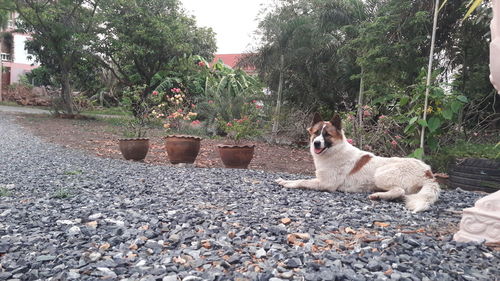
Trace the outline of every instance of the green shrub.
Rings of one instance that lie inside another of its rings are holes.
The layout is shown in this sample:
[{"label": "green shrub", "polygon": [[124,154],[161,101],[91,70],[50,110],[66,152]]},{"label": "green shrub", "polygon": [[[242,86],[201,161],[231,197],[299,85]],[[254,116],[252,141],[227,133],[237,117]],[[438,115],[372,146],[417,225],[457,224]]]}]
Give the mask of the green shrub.
[{"label": "green shrub", "polygon": [[427,156],[425,160],[430,164],[435,172],[447,172],[449,165],[453,163],[458,159],[463,158],[475,158],[496,159],[500,159],[500,148],[497,144],[491,143],[475,143],[460,141],[453,145],[443,148],[442,150],[435,154]]}]

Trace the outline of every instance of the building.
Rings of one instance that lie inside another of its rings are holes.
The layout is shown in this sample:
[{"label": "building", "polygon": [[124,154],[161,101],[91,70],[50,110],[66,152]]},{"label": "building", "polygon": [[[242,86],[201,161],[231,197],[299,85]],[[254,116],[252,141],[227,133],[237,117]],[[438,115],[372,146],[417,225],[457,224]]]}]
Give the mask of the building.
[{"label": "building", "polygon": [[20,77],[38,66],[33,59],[29,59],[30,55],[26,49],[25,50],[26,41],[30,39],[30,35],[16,32],[15,28],[15,24],[18,13],[12,12],[9,17],[8,23],[6,28],[1,30],[2,36],[2,43],[0,47],[0,55],[2,62],[3,73],[1,74],[3,86],[19,82]]},{"label": "building", "polygon": [[[234,69],[239,68],[238,66],[237,68],[238,61],[246,54],[216,54],[211,64],[212,65],[220,60],[226,65]],[[256,70],[255,67],[245,67],[241,69],[249,74],[256,74]]]}]

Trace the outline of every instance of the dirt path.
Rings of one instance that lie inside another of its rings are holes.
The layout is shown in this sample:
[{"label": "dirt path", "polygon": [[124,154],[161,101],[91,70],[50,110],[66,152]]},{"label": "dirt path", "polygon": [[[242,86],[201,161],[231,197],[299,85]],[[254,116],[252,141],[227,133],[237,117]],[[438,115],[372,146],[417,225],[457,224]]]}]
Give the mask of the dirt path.
[{"label": "dirt path", "polygon": [[[107,122],[96,120],[81,120],[59,119],[53,118],[46,115],[25,115],[18,115],[17,122],[34,134],[49,142],[55,143],[68,148],[83,150],[101,157],[121,159],[122,157],[118,147],[117,139],[121,137],[121,129]],[[307,148],[299,148],[288,146],[271,145],[264,142],[253,142],[256,146],[255,154],[249,168],[252,169],[273,172],[285,172],[289,173],[313,175],[314,167],[312,159]],[[195,163],[195,167],[223,167],[216,146],[224,142],[223,140],[203,139],[201,146],[201,150]],[[149,134],[151,141],[151,148],[144,162],[162,165],[171,165],[168,161],[168,157],[164,148],[164,142],[162,138],[165,132],[161,130],[151,130]]]}]

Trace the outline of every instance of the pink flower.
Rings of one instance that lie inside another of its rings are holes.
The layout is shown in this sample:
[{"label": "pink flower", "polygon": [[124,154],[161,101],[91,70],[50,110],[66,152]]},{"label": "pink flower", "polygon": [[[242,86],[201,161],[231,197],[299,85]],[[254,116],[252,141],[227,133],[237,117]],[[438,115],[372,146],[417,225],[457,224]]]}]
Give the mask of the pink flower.
[{"label": "pink flower", "polygon": [[348,120],[354,120],[354,116],[350,114],[348,114],[347,117]]},{"label": "pink flower", "polygon": [[394,137],[399,140],[400,138],[401,140],[401,136],[397,135]]},{"label": "pink flower", "polygon": [[191,124],[196,125],[200,124],[202,122],[198,120],[195,120],[191,122]]},{"label": "pink flower", "polygon": [[349,144],[353,144],[354,140],[353,142],[353,139],[347,139],[347,141]]},{"label": "pink flower", "polygon": [[178,109],[177,112],[182,113],[184,111],[182,109]]},{"label": "pink flower", "polygon": [[392,140],[391,143],[392,147],[395,148],[397,147],[398,142],[394,140]]},{"label": "pink flower", "polygon": [[364,117],[368,117],[372,115],[371,114],[369,111],[365,110],[364,112],[363,110],[363,115]]},{"label": "pink flower", "polygon": [[158,96],[158,91],[153,91],[152,94],[156,96],[157,94]]},{"label": "pink flower", "polygon": [[382,115],[378,118],[381,120],[387,117],[384,115]]},{"label": "pink flower", "polygon": [[213,100],[209,100],[208,102],[209,104],[213,104],[215,102]]},{"label": "pink flower", "polygon": [[257,101],[258,100],[253,100],[252,103],[256,103]]},{"label": "pink flower", "polygon": [[201,61],[199,63],[198,61],[198,66],[202,67],[206,66],[205,62]]},{"label": "pink flower", "polygon": [[177,88],[172,88],[171,91],[173,93],[180,93],[181,91],[181,89]]},{"label": "pink flower", "polygon": [[264,107],[261,105],[256,105],[256,107],[255,105],[256,109],[260,109]]},{"label": "pink flower", "polygon": [[194,108],[197,106],[195,104],[191,104],[191,107]]},{"label": "pink flower", "polygon": [[228,122],[226,125],[226,126],[231,127],[233,126],[231,122]]},{"label": "pink flower", "polygon": [[240,119],[235,121],[238,123],[241,123],[245,120],[242,119]]}]

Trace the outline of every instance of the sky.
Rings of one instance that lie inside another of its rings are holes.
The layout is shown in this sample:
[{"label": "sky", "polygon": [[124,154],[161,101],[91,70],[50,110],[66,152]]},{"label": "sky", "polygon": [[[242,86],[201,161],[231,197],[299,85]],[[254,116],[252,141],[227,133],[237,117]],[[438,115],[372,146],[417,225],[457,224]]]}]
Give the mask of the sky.
[{"label": "sky", "polygon": [[251,50],[251,46],[256,46],[254,31],[257,29],[258,21],[256,20],[260,10],[267,4],[271,2],[270,0],[181,0],[188,14],[195,16],[198,26],[205,27],[211,27],[216,34],[216,38],[218,49],[216,54],[228,54],[243,53]]}]

